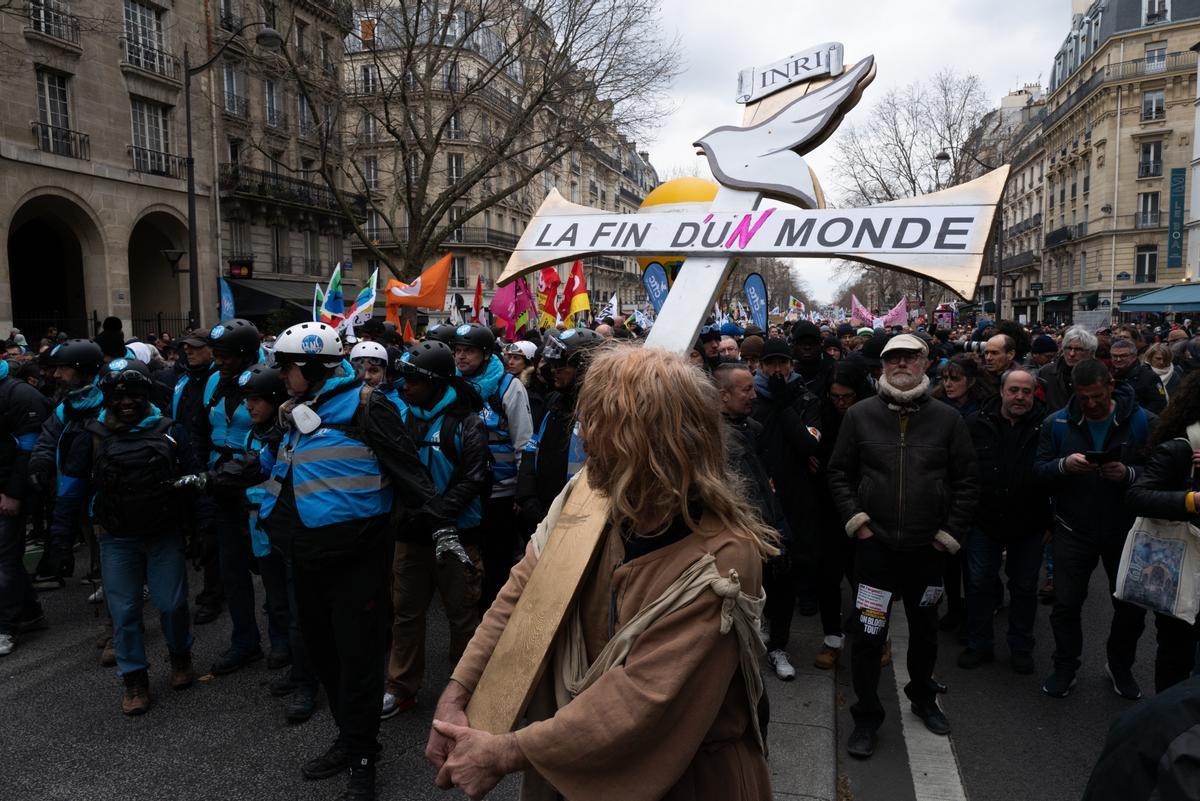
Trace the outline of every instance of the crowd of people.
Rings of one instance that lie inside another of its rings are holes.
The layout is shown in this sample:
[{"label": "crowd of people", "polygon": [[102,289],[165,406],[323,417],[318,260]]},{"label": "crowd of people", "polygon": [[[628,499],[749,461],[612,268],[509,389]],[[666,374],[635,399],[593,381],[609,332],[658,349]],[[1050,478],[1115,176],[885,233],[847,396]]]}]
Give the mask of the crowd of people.
[{"label": "crowd of people", "polygon": [[[1049,606],[1054,645],[1041,691],[1054,699],[1070,695],[1081,666],[1083,605],[1098,561],[1113,589],[1125,536],[1136,515],[1195,521],[1192,466],[1200,463],[1200,342],[1187,326],[1119,325],[1098,331],[987,323],[947,330],[917,324],[889,331],[801,320],[761,329],[709,322],[700,329],[683,378],[670,363],[647,361],[643,368],[688,390],[646,400],[642,414],[692,400],[724,424],[663,412],[662,453],[628,438],[617,378],[641,349],[642,333],[618,316],[584,327],[532,331],[513,342],[481,323],[435,325],[407,344],[393,326],[374,319],[350,338],[320,322],[299,323],[274,336],[239,318],[179,337],[127,338],[113,317],[92,340],[50,330],[35,346],[14,330],[0,366],[0,611],[0,657],[47,622],[37,595],[82,574],[108,614],[97,641],[101,664],[117,667],[125,715],[144,714],[152,705],[150,666],[143,631],[143,600],[159,612],[173,690],[191,686],[193,631],[228,613],[232,633],[209,672],[224,676],[265,658],[289,722],[312,717],[322,690],[339,729],[335,744],[300,768],[309,780],[350,773],[345,799],[373,799],[380,721],[413,709],[424,684],[427,615],[436,592],[449,622],[449,640],[434,647],[459,667],[426,753],[454,784],[453,742],[468,731],[449,722],[481,665],[480,633],[503,623],[536,557],[531,538],[589,462],[601,461],[588,483],[622,495],[641,491],[613,480],[623,459],[656,474],[670,454],[669,436],[697,428],[708,441],[700,461],[720,455],[738,499],[692,475],[703,466],[674,463],[678,514],[628,514],[621,565],[701,534],[706,516],[743,535],[762,559],[761,643],[731,645],[721,696],[734,684],[759,706],[754,679],[735,672],[739,647],[785,682],[796,675],[788,647],[794,613],[820,616],[823,640],[803,645],[821,670],[848,659],[855,697],[849,754],[871,757],[885,712],[877,693],[881,670],[891,662],[889,623],[895,601],[902,602],[909,628],[907,697],[929,731],[946,735],[951,727],[936,698],[946,688],[935,674],[940,631],[959,637],[958,669],[973,670],[997,659],[994,613],[1007,605],[1007,662],[1018,675],[1037,671],[1034,629],[1040,603]],[[1132,701],[1142,696],[1132,670],[1147,611],[1114,598],[1105,671],[1115,693]],[[1155,690],[1161,692],[1187,678],[1196,665],[1197,627],[1156,612]],[[559,737],[526,735],[517,757],[510,742],[491,756],[508,771],[532,765],[569,783],[579,766],[550,756]],[[766,721],[735,718],[743,735],[762,744]],[[44,545],[33,575],[21,563],[30,538]],[[627,445],[604,459],[606,435]],[[256,611],[267,609],[265,641]]]}]

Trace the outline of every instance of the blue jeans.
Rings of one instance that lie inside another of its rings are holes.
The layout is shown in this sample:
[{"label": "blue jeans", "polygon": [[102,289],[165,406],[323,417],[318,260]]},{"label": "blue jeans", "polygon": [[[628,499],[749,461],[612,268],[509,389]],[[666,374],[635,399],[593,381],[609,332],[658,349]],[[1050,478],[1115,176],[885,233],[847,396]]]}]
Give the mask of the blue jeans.
[{"label": "blue jeans", "polygon": [[250,546],[247,512],[242,505],[234,505],[232,509],[221,506],[217,520],[219,558],[221,578],[232,625],[231,648],[238,653],[247,654],[261,649],[261,636],[256,617],[254,585],[250,568],[254,558]]},{"label": "blue jeans", "polygon": [[1011,653],[1031,653],[1034,646],[1033,630],[1037,606],[1037,582],[1042,559],[1043,544],[1041,536],[1031,535],[1005,542],[997,541],[977,529],[968,540],[966,547],[966,561],[969,578],[967,587],[968,644],[973,650],[993,649],[994,639],[993,614],[1002,599],[995,594],[1000,585],[999,576],[1002,559],[1007,548],[1007,558],[1004,562],[1012,602],[1009,611],[1008,643]]},{"label": "blue jeans", "polygon": [[189,654],[192,645],[185,560],[182,539],[178,532],[146,538],[99,535],[101,569],[106,601],[113,623],[113,642],[120,676],[149,667],[145,651],[143,613],[143,585],[148,585],[151,601],[160,611],[160,623],[170,654]]}]

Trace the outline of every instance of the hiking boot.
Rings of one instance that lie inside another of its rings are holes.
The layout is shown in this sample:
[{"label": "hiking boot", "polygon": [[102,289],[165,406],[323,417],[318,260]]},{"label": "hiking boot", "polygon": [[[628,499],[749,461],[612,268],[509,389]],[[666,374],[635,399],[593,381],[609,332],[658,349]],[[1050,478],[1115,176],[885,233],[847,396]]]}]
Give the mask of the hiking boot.
[{"label": "hiking boot", "polygon": [[125,687],[122,703],[122,712],[129,717],[143,714],[148,711],[152,703],[149,691],[148,673],[146,668],[126,674],[123,678]]},{"label": "hiking boot", "polygon": [[338,796],[338,801],[376,801],[374,760],[370,757],[357,757],[349,764],[350,774],[346,790]]},{"label": "hiking boot", "polygon": [[113,638],[109,637],[101,652],[100,661],[101,666],[106,667],[111,667],[115,666],[117,661],[115,652],[115,648]]},{"label": "hiking boot", "polygon": [[790,681],[794,679],[796,675],[795,671],[786,652],[781,649],[777,649],[770,652],[767,656],[767,660],[771,665],[777,677],[783,681]]},{"label": "hiking boot", "polygon": [[979,649],[968,647],[961,652],[957,660],[958,667],[965,670],[972,670],[977,668],[986,663],[993,662],[995,658],[993,649],[987,648],[983,648]]},{"label": "hiking boot", "polygon": [[383,698],[381,708],[380,719],[385,720],[415,707],[416,703],[415,695],[402,698],[390,692],[385,692]]},{"label": "hiking boot", "polygon": [[285,718],[290,723],[301,723],[307,721],[315,713],[316,699],[316,689],[306,686],[296,686],[289,699],[285,711]]},{"label": "hiking boot", "polygon": [[892,647],[890,639],[886,640],[881,654],[880,661],[881,667],[886,667],[892,664]]},{"label": "hiking boot", "polygon": [[1130,700],[1138,700],[1143,696],[1139,686],[1133,676],[1132,671],[1128,668],[1113,668],[1110,663],[1106,663],[1105,671],[1112,683],[1113,690],[1118,696]]},{"label": "hiking boot", "polygon": [[276,697],[284,697],[290,695],[295,691],[297,686],[292,679],[290,671],[289,673],[280,674],[271,679],[268,685],[269,692]]},{"label": "hiking boot", "polygon": [[835,668],[838,662],[840,653],[840,649],[832,647],[824,644],[814,659],[814,666],[819,669],[826,670],[831,670]]},{"label": "hiking boot", "polygon": [[15,638],[13,635],[6,633],[0,633],[0,657],[9,655],[15,648]]},{"label": "hiking boot", "polygon": [[877,739],[877,735],[875,730],[866,726],[856,725],[847,742],[846,750],[850,756],[860,759],[866,759],[873,755]]},{"label": "hiking boot", "polygon": [[927,703],[912,702],[911,709],[923,722],[928,730],[934,734],[944,736],[950,734],[950,726],[944,713],[935,700]]},{"label": "hiking boot", "polygon": [[292,661],[292,656],[290,650],[286,648],[281,648],[271,647],[267,656],[267,668],[272,671],[281,669],[290,665]]},{"label": "hiking boot", "polygon": [[1064,668],[1056,667],[1052,673],[1046,680],[1042,687],[1042,692],[1049,696],[1057,698],[1066,698],[1070,693],[1076,684],[1075,672]]},{"label": "hiking boot", "polygon": [[335,742],[325,753],[304,763],[300,769],[304,779],[317,780],[327,779],[344,771],[350,767],[350,756],[342,745]]},{"label": "hiking boot", "polygon": [[1013,672],[1019,675],[1028,675],[1033,673],[1035,668],[1033,657],[1029,652],[1015,652],[1011,654],[1011,665]]},{"label": "hiking boot", "polygon": [[171,670],[171,685],[173,690],[181,690],[190,687],[195,679],[190,651],[180,654],[170,654]]},{"label": "hiking boot", "polygon": [[222,607],[219,605],[199,605],[192,619],[196,625],[202,625],[210,623],[216,620],[221,615]]},{"label": "hiking boot", "polygon": [[224,652],[212,666],[211,671],[213,675],[228,675],[258,660],[262,659],[264,655],[261,647],[256,646],[252,651],[244,652],[231,648]]}]

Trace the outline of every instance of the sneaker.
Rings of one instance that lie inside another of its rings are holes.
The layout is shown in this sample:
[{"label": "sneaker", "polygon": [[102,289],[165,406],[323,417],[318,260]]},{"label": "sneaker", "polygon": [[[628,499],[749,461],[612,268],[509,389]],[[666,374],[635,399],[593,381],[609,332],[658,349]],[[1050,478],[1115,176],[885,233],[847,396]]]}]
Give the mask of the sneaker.
[{"label": "sneaker", "polygon": [[1076,685],[1075,672],[1062,668],[1056,668],[1043,684],[1042,690],[1046,695],[1057,698],[1066,698]]},{"label": "sneaker", "polygon": [[824,670],[831,670],[836,667],[841,650],[824,644],[816,656],[813,663],[816,668]]},{"label": "sneaker", "polygon": [[1127,668],[1112,668],[1110,663],[1106,663],[1105,670],[1112,683],[1113,689],[1118,696],[1130,700],[1138,700],[1143,696],[1139,686],[1134,678],[1131,670]]},{"label": "sneaker", "polygon": [[54,570],[43,571],[40,567],[30,579],[31,584],[35,589],[43,591],[54,590],[64,588],[66,581]]},{"label": "sneaker", "polygon": [[773,668],[777,677],[783,681],[790,681],[794,679],[796,675],[795,671],[786,652],[781,649],[777,649],[770,652],[767,657],[768,661]]},{"label": "sneaker", "polygon": [[850,756],[860,759],[866,759],[873,755],[877,738],[875,730],[865,726],[857,725],[853,730],[847,742],[846,750]]},{"label": "sneaker", "polygon": [[88,596],[87,603],[92,604],[99,604],[104,602],[105,596],[103,586],[96,587],[95,591]]},{"label": "sneaker", "polygon": [[290,723],[299,723],[307,721],[314,714],[316,705],[315,690],[306,686],[297,686],[290,696],[285,711],[285,718]]},{"label": "sneaker", "polygon": [[264,657],[261,647],[256,647],[252,651],[244,653],[232,648],[224,652],[212,666],[211,671],[215,675],[228,675]]},{"label": "sneaker", "polygon": [[983,649],[977,649],[969,647],[961,652],[957,660],[958,667],[965,670],[972,670],[977,668],[986,663],[994,662],[994,652],[991,648]]},{"label": "sneaker", "polygon": [[410,696],[405,698],[401,698],[389,692],[385,692],[383,698],[380,716],[381,720],[389,719],[400,713],[407,711],[415,707],[416,701],[415,696]]},{"label": "sneaker", "polygon": [[143,714],[148,711],[152,703],[149,691],[148,675],[147,670],[143,669],[126,674],[123,678],[125,686],[124,694],[122,700],[122,713],[128,716],[134,716]]},{"label": "sneaker", "polygon": [[1035,668],[1033,657],[1030,653],[1024,652],[1015,652],[1011,654],[1011,665],[1013,672],[1019,675],[1028,675],[1033,673]]},{"label": "sneaker", "polygon": [[15,639],[12,634],[0,633],[0,656],[5,656],[11,653],[15,647]]},{"label": "sneaker", "polygon": [[305,779],[318,780],[329,778],[346,770],[350,765],[350,757],[346,750],[338,743],[334,743],[325,753],[304,763],[301,768],[301,773]]},{"label": "sneaker", "polygon": [[1048,579],[1039,591],[1038,596],[1043,605],[1052,605],[1055,600],[1055,589],[1053,579]]},{"label": "sneaker", "polygon": [[170,654],[171,672],[171,685],[174,690],[181,690],[190,687],[195,679],[190,651],[180,654]]},{"label": "sneaker", "polygon": [[346,790],[338,797],[338,801],[376,801],[375,780],[375,767],[372,757],[357,757],[349,764],[350,774]]},{"label": "sneaker", "polygon": [[892,645],[890,639],[886,640],[881,654],[880,661],[881,667],[886,667],[892,664]]},{"label": "sneaker", "polygon": [[41,630],[49,627],[43,610],[40,604],[25,612],[27,613],[18,623],[18,629],[19,633],[23,634]]}]

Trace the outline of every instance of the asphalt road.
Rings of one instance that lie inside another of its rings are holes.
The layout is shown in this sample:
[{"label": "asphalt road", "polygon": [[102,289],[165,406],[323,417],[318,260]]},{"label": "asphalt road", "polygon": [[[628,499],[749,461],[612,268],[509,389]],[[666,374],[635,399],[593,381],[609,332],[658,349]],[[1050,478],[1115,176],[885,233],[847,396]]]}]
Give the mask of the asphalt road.
[{"label": "asphalt road", "polygon": [[[952,634],[942,633],[936,676],[950,688],[940,701],[953,729],[950,739],[967,799],[971,801],[1074,801],[1080,798],[1112,721],[1135,703],[1116,696],[1104,672],[1104,645],[1112,612],[1104,572],[1098,568],[1093,577],[1084,617],[1084,653],[1077,687],[1067,699],[1053,699],[1040,692],[1041,684],[1050,672],[1053,645],[1048,606],[1039,606],[1036,628],[1035,674],[1021,677],[1010,670],[1005,638],[1007,609],[996,615],[996,662],[968,672],[954,663],[963,647]],[[904,739],[899,721],[900,707],[891,668],[883,670],[881,692],[888,714],[874,758],[860,762],[845,755],[844,745],[853,725],[847,707],[854,701],[847,661],[838,671],[838,756],[842,793],[839,801],[914,801],[915,796]],[[1149,613],[1134,670],[1145,697],[1153,697],[1154,624]]]}]

